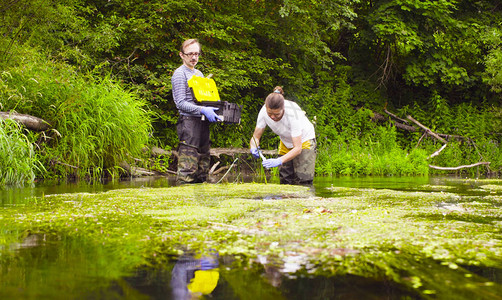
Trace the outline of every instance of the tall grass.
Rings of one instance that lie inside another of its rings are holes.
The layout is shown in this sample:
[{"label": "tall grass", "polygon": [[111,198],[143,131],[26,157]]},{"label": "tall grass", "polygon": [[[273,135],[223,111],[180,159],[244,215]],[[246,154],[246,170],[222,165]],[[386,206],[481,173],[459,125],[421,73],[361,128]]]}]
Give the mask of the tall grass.
[{"label": "tall grass", "polygon": [[[98,178],[105,171],[111,174],[116,174],[120,163],[141,156],[141,150],[148,142],[148,135],[150,131],[150,124],[147,111],[142,108],[145,104],[130,93],[120,88],[109,79],[106,78],[83,87],[90,80],[78,82],[81,86],[57,106],[53,106],[54,113],[57,117],[54,124],[58,131],[60,137],[51,144],[53,150],[51,155],[79,169],[76,174],[80,176],[87,175]],[[68,166],[60,165],[60,173],[69,171]]]},{"label": "tall grass", "polygon": [[372,141],[364,140],[353,140],[349,143],[339,138],[329,143],[325,142],[318,149],[318,157],[316,165],[316,173],[319,175],[345,175],[349,176],[372,175],[403,176],[417,175],[422,176],[428,174],[428,168],[426,158],[426,152],[421,149],[414,149],[407,151],[398,146],[396,136],[395,128],[381,127]]},{"label": "tall grass", "polygon": [[3,72],[0,77],[0,99],[5,99],[2,104],[4,110],[34,115],[48,121],[52,126],[50,131],[39,134],[40,156],[47,169],[46,177],[101,177],[106,174],[119,175],[121,169],[120,165],[123,161],[130,162],[142,155],[142,150],[148,142],[151,131],[151,114],[145,109],[146,103],[122,85],[111,78],[88,74],[83,75],[64,63],[52,61],[42,55],[31,50],[26,50],[19,63],[9,66],[8,72]]},{"label": "tall grass", "polygon": [[14,121],[9,119],[5,120],[0,118],[0,185],[19,184],[29,183],[34,181],[36,171],[40,166],[37,160],[33,145],[24,133],[22,127]]}]

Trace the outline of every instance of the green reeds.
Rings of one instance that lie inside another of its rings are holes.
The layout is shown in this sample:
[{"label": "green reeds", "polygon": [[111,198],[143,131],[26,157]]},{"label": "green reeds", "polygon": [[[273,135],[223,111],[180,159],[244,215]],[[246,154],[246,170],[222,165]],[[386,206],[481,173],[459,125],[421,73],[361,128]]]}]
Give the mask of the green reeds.
[{"label": "green reeds", "polygon": [[[107,78],[93,82],[86,87],[83,86],[90,81],[81,81],[79,92],[68,97],[55,108],[55,113],[58,117],[55,126],[61,136],[53,146],[54,154],[68,164],[78,168],[76,174],[82,176],[101,177],[104,171],[115,176],[119,169],[115,167],[124,161],[129,161],[140,156],[143,148],[148,142],[148,136],[150,132],[150,121],[148,112],[143,109],[144,103],[138,99],[131,93],[124,90]],[[70,171],[67,166],[61,166],[61,174]]]},{"label": "green reeds", "polygon": [[316,173],[319,175],[338,175],[359,176],[363,175],[394,176],[417,176],[428,175],[427,155],[425,150],[416,148],[409,151],[404,150],[398,145],[395,128],[387,128],[381,127],[376,131],[373,139],[367,138],[364,140],[359,140],[355,139],[348,143],[340,139],[330,143],[325,143],[318,148],[318,154],[316,164]]},{"label": "green reeds", "polygon": [[14,111],[39,117],[51,123],[51,129],[41,134],[39,141],[39,147],[41,158],[48,171],[43,177],[69,177],[98,179],[104,175],[118,176],[122,169],[118,166],[123,162],[131,163],[142,155],[142,150],[148,142],[151,131],[151,114],[145,108],[147,103],[108,76],[96,75],[90,73],[82,74],[69,65],[49,60],[33,50],[26,49],[21,63],[9,67],[7,72],[0,74],[0,97],[3,111]]},{"label": "green reeds", "polygon": [[22,127],[14,121],[10,119],[4,120],[0,118],[0,185],[17,184],[21,184],[33,182],[35,177],[35,172],[37,168],[37,161],[32,143],[28,139],[22,131]]}]

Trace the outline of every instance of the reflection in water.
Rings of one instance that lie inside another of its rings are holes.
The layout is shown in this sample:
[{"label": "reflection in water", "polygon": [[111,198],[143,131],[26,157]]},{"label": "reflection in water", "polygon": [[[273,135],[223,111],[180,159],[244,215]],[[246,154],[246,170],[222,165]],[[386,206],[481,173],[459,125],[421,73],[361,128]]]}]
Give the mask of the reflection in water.
[{"label": "reflection in water", "polygon": [[140,177],[127,180],[123,180],[111,182],[96,182],[90,183],[85,181],[71,182],[59,182],[55,181],[39,182],[29,186],[0,186],[0,207],[13,204],[25,203],[27,199],[35,197],[40,197],[53,194],[76,193],[96,193],[105,192],[109,190],[131,188],[138,188],[149,187],[153,188],[175,186],[175,177]]},{"label": "reflection in water", "polygon": [[[253,265],[240,263],[229,257],[220,257],[215,253],[202,257],[185,255],[162,266],[137,268],[134,263],[117,259],[111,250],[101,246],[63,237],[52,241],[41,235],[29,235],[23,242],[12,246],[9,253],[0,253],[0,299],[185,299],[200,298],[225,299],[421,299],[414,290],[409,290],[406,286],[384,279],[350,275],[334,276],[311,276],[298,268],[302,265],[295,261],[295,257],[284,258],[285,265],[279,266],[262,261]],[[412,257],[390,256],[402,272],[405,280],[414,281],[413,272],[423,272],[433,286],[442,296],[471,294],[461,299],[501,299],[494,291],[501,291],[497,286],[493,287],[486,285],[488,280],[501,285],[502,270],[495,268],[460,267],[468,270],[461,272],[432,262],[425,264]],[[319,197],[325,193],[329,197],[334,194],[325,188],[332,186],[360,188],[381,188],[412,191],[423,191],[438,190],[458,193],[462,196],[473,191],[486,194],[501,192],[477,189],[481,183],[422,177],[396,178],[353,178],[349,177],[333,178],[316,178],[311,192]],[[143,179],[110,184],[92,185],[80,183],[64,185],[42,185],[21,189],[12,188],[0,190],[1,202],[0,206],[23,202],[24,198],[59,193],[82,192],[100,192],[118,188],[171,186],[172,182],[165,178]],[[445,201],[438,202],[435,207],[446,213],[463,209],[458,203],[463,198],[455,198],[453,202]],[[271,195],[264,200],[282,200],[285,196]]]},{"label": "reflection in water", "polygon": [[[86,243],[78,239],[59,237],[56,242],[38,239],[36,243],[29,243],[10,254],[4,252],[0,254],[0,299],[171,299],[175,300],[196,299],[262,299],[266,300],[291,299],[427,299],[419,295],[417,291],[386,278],[368,278],[352,275],[324,276],[312,276],[305,270],[300,269],[288,274],[284,272],[283,267],[268,261],[250,263],[228,256],[220,257],[214,252],[204,256],[185,255],[162,265],[135,267],[134,260],[130,261],[114,256],[112,251],[98,245]],[[438,293],[433,299],[500,299],[497,295],[498,288],[484,285],[487,280],[501,284],[501,269],[492,268],[467,267],[471,269],[464,271],[455,270],[433,261],[417,261],[414,256],[403,256],[395,258],[396,267],[402,268],[404,280],[412,280],[417,271],[423,273]],[[369,261],[367,267],[371,269],[376,266]],[[448,298],[448,294],[456,297]]]},{"label": "reflection in water", "polygon": [[170,284],[172,291],[173,299],[178,300],[184,300],[211,294],[218,284],[219,276],[218,265],[219,267],[218,256],[215,252],[210,255],[199,258],[185,255],[179,258],[173,269]]},{"label": "reflection in water", "polygon": [[[309,186],[312,196],[329,197],[333,194],[325,188],[329,186],[359,188],[390,189],[408,191],[431,191],[431,189],[438,191],[451,192],[462,194],[489,194],[490,190],[484,190],[477,187],[484,184],[474,180],[450,177],[389,177],[367,176],[365,177],[315,177],[313,185]],[[151,187],[152,188],[176,186],[175,176],[160,177],[143,177],[115,182],[92,183],[82,182],[43,182],[37,183],[32,186],[21,187],[7,186],[0,187],[0,207],[15,204],[24,203],[28,199],[52,194],[73,193],[97,193],[115,189]],[[257,178],[249,177],[241,177],[238,182],[253,182]]]},{"label": "reflection in water", "polygon": [[124,268],[129,262],[117,259],[109,249],[93,244],[86,243],[82,240],[59,237],[48,237],[40,235],[31,235],[23,243],[14,247],[9,251],[0,252],[0,299],[122,299],[116,297],[118,290],[109,288],[113,279],[119,278],[125,274]]}]

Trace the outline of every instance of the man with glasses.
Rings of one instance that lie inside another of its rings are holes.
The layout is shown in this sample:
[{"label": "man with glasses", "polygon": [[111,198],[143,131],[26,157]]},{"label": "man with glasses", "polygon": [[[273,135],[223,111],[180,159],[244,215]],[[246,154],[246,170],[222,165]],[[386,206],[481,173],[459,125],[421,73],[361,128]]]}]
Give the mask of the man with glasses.
[{"label": "man with glasses", "polygon": [[[181,66],[175,70],[171,79],[173,99],[179,112],[179,117],[177,125],[177,132],[179,140],[178,151],[178,161],[177,180],[181,183],[198,183],[206,181],[210,166],[210,136],[209,124],[221,119],[214,111],[218,109],[214,107],[206,107],[197,105],[195,97],[192,90],[188,85],[187,81],[194,75],[204,77],[201,71],[194,69],[201,54],[201,48],[197,39],[188,39],[182,43],[179,54],[183,62]],[[202,114],[206,117],[203,121]]]}]

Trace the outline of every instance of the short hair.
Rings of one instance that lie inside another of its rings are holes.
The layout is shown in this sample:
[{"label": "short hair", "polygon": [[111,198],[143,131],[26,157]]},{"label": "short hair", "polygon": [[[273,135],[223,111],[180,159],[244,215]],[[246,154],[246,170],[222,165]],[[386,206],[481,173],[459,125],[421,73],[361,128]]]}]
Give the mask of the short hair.
[{"label": "short hair", "polygon": [[273,92],[268,95],[265,101],[266,107],[270,109],[280,109],[284,108],[284,95],[283,97],[284,92],[281,86],[276,86]]},{"label": "short hair", "polygon": [[201,48],[201,46],[198,40],[199,39],[188,39],[184,41],[181,46],[180,49],[181,52],[184,53],[184,49],[190,45],[195,44],[195,43],[199,45],[199,48]]}]

